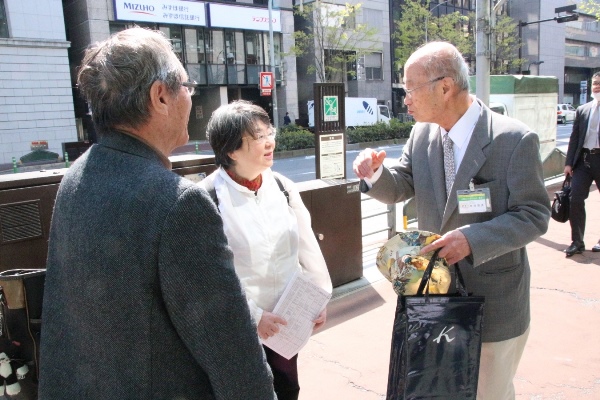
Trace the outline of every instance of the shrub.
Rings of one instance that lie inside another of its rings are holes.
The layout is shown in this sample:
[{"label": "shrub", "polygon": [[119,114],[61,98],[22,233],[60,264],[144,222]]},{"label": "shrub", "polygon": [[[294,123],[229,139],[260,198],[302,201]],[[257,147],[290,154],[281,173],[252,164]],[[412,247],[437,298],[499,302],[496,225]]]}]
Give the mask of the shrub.
[{"label": "shrub", "polygon": [[353,143],[360,143],[384,140],[408,138],[412,129],[413,124],[401,122],[396,119],[391,119],[389,125],[384,123],[379,123],[369,126],[357,127],[353,129],[346,129],[347,142],[350,144]]},{"label": "shrub", "polygon": [[315,143],[314,134],[305,128],[295,125],[287,125],[279,128],[276,141],[276,147],[275,151],[285,151],[302,149],[313,148],[315,147]]}]

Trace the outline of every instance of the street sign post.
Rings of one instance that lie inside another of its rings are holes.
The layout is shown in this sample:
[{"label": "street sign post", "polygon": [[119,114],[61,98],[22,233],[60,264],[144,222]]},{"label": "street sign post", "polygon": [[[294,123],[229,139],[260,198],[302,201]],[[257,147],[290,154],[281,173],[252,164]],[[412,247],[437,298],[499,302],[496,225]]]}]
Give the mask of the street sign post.
[{"label": "street sign post", "polygon": [[274,77],[273,72],[260,72],[259,74],[259,78],[261,94],[263,96],[270,96],[272,91],[274,87]]}]

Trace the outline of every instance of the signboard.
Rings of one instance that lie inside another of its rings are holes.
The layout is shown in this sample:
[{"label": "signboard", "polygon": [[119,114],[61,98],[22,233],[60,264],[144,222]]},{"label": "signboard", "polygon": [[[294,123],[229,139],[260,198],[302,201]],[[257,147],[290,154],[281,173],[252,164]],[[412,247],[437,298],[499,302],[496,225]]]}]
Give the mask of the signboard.
[{"label": "signboard", "polygon": [[339,111],[338,96],[324,96],[323,99],[324,121],[330,122],[339,120]]},{"label": "signboard", "polygon": [[136,21],[162,23],[201,26],[206,26],[206,20],[205,3],[197,2],[170,0],[114,0],[114,12],[116,20]]},{"label": "signboard", "polygon": [[344,135],[343,132],[336,134],[319,135],[320,172],[320,179],[345,179]]},{"label": "signboard", "polygon": [[588,103],[587,102],[587,80],[583,81],[580,81],[580,98],[579,103],[582,104]]},{"label": "signboard", "polygon": [[[268,9],[234,6],[210,3],[210,26],[215,27],[232,28],[265,31],[269,32],[269,14]],[[281,32],[281,12],[277,10],[271,10],[273,32]]]},{"label": "signboard", "polygon": [[261,96],[271,96],[272,93],[270,89],[261,89],[260,93],[261,91]]},{"label": "signboard", "polygon": [[263,90],[272,90],[274,87],[274,79],[273,72],[260,72],[259,75],[260,89]]}]

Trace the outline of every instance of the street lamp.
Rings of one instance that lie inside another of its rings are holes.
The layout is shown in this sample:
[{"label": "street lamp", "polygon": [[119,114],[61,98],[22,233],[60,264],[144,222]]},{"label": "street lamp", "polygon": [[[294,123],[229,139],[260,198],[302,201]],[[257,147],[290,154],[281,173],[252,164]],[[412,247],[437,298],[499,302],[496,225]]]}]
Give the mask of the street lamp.
[{"label": "street lamp", "polygon": [[425,41],[427,44],[428,40],[428,22],[430,13],[438,7],[446,3],[448,3],[449,0],[447,0],[443,2],[438,4],[434,7],[429,10],[425,18]]},{"label": "street lamp", "polygon": [[538,67],[538,76],[539,74],[539,65],[545,62],[543,61],[531,61],[533,62],[529,62],[527,71],[529,74],[531,73],[530,68],[531,65],[537,65]]}]

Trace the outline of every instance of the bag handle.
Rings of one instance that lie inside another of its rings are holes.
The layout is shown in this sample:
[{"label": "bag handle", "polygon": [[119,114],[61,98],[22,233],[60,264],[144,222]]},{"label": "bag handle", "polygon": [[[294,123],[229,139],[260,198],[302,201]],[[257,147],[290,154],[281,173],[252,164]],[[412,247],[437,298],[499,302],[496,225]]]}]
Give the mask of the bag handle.
[{"label": "bag handle", "polygon": [[565,177],[565,180],[563,182],[562,188],[570,188],[571,184],[570,185],[571,179],[571,175],[567,174]]},{"label": "bag handle", "polygon": [[[442,248],[438,248],[438,249],[434,251],[424,272],[418,289],[416,295],[421,297],[426,287],[425,295],[429,296],[429,281],[436,261],[441,258],[437,255]],[[468,293],[465,286],[464,279],[457,262],[454,266],[456,273],[456,289],[459,294],[464,297],[468,297]]]}]

